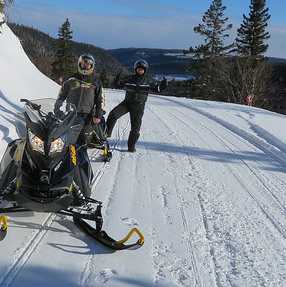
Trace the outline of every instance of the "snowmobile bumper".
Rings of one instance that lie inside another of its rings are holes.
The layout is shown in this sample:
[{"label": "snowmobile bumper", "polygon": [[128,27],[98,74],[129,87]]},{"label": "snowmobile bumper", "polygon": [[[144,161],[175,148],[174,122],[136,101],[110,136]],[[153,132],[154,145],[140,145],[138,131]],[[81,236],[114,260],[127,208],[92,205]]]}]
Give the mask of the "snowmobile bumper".
[{"label": "snowmobile bumper", "polygon": [[2,215],[0,217],[0,241],[4,239],[7,233],[7,229],[8,225],[6,216]]},{"label": "snowmobile bumper", "polygon": [[[145,239],[141,232],[136,228],[133,228],[129,233],[123,240],[117,241],[110,237],[105,231],[98,229],[94,228],[82,219],[78,217],[73,217],[73,220],[76,226],[93,239],[98,242],[114,250],[135,249],[137,249],[143,246]],[[137,242],[130,244],[125,244],[130,238],[134,233],[138,233],[139,239]]]},{"label": "snowmobile bumper", "polygon": [[31,199],[28,195],[21,193],[17,193],[19,194],[14,194],[15,199],[20,207],[25,208],[25,209],[40,212],[55,212],[59,211],[63,209],[67,209],[70,205],[73,199],[72,193],[66,194],[55,200],[51,202],[46,202],[40,201],[36,201],[35,198]]}]

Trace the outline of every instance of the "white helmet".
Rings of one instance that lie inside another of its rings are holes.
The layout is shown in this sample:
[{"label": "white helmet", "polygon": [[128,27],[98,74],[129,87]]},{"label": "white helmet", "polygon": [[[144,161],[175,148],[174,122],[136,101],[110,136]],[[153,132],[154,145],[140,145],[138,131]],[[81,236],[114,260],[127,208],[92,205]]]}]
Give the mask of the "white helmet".
[{"label": "white helmet", "polygon": [[[91,55],[87,53],[81,55],[78,60],[78,72],[84,76],[92,74],[93,70],[94,72],[95,61],[92,55]],[[85,68],[87,67],[81,68],[81,64],[83,63],[92,65],[90,69]]]}]

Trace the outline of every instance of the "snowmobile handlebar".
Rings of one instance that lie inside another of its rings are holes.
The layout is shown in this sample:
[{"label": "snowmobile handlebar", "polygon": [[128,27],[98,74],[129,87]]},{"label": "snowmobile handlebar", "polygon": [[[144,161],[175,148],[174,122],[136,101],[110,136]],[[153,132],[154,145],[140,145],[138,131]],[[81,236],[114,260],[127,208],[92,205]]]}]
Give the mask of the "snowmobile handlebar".
[{"label": "snowmobile handlebar", "polygon": [[36,110],[40,110],[41,109],[41,105],[35,104],[37,103],[34,103],[31,101],[27,99],[20,99],[20,102],[24,102],[29,105],[32,109]]}]

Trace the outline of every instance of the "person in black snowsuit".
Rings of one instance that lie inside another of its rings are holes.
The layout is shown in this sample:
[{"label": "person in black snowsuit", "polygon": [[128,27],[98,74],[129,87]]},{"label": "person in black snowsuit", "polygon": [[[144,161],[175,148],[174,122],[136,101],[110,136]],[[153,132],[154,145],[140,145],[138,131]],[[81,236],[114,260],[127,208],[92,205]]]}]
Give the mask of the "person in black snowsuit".
[{"label": "person in black snowsuit", "polygon": [[148,63],[144,60],[140,59],[135,62],[134,67],[134,74],[127,76],[121,80],[117,83],[117,88],[124,88],[126,91],[125,95],[125,99],[118,105],[112,109],[108,116],[107,121],[107,137],[110,137],[117,120],[122,116],[129,112],[130,113],[131,129],[128,139],[128,152],[136,152],[135,145],[139,138],[140,134],[140,130],[142,122],[142,118],[144,113],[145,106],[148,96],[150,90],[154,92],[161,92],[165,89],[167,85],[167,80],[164,78],[161,82],[155,81],[152,77],[148,75]]},{"label": "person in black snowsuit", "polygon": [[63,101],[65,100],[70,103],[74,104],[76,108],[78,116],[84,120],[84,126],[78,139],[78,143],[82,144],[86,144],[90,140],[89,135],[91,131],[94,124],[98,124],[104,121],[103,115],[105,114],[104,108],[105,102],[105,97],[102,84],[99,78],[95,76],[94,69],[95,61],[92,55],[88,54],[84,54],[79,57],[78,62],[78,71],[65,81],[59,92],[58,99]]}]

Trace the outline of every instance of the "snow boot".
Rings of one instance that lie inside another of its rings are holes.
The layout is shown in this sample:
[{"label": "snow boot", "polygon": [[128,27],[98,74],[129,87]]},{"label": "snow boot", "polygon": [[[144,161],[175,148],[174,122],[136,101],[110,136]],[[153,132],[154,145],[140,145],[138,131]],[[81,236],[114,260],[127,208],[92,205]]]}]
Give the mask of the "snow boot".
[{"label": "snow boot", "polygon": [[132,152],[132,153],[136,152],[136,150],[135,146],[128,146],[128,152]]}]

